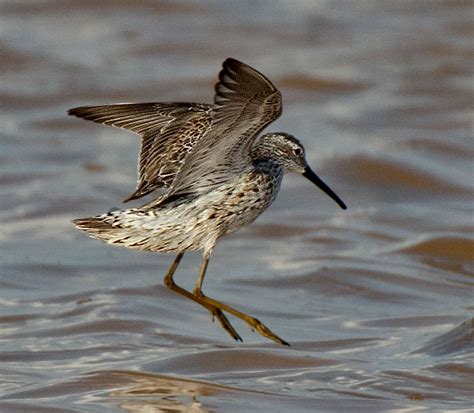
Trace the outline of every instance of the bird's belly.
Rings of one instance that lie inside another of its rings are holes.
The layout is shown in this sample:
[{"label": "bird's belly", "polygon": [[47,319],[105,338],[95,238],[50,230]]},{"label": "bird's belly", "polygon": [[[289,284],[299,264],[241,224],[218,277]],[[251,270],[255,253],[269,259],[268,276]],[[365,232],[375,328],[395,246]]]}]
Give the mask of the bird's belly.
[{"label": "bird's belly", "polygon": [[104,215],[105,220],[116,220],[118,225],[111,225],[115,230],[116,234],[107,237],[101,236],[104,241],[134,248],[165,252],[181,252],[193,250],[202,250],[208,253],[212,250],[218,238],[226,234],[234,232],[255,220],[274,200],[280,187],[281,177],[253,171],[231,182],[225,184],[210,192],[178,205],[144,211],[130,210],[125,214],[123,210],[109,217]]}]

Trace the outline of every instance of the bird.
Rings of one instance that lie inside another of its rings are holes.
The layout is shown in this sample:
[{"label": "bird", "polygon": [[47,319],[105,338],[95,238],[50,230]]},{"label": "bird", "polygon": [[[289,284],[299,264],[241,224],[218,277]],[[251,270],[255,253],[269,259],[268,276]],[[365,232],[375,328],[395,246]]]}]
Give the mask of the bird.
[{"label": "bird", "polygon": [[[96,106],[85,106],[69,109],[68,114],[87,120],[130,130],[141,136],[137,188],[124,202],[141,198],[153,192],[153,199],[142,206],[116,210],[90,217],[73,219],[75,226],[92,237],[112,245],[141,250],[177,254],[164,277],[164,284],[171,290],[199,304],[209,311],[233,339],[241,342],[242,338],[230,323],[226,313],[242,320],[255,332],[281,345],[290,345],[259,320],[205,294],[202,288],[209,261],[218,239],[252,223],[275,199],[285,173],[296,173],[305,177],[333,199],[344,210],[347,206],[336,194],[308,165],[302,143],[288,132],[274,132],[261,135],[263,129],[278,118],[282,112],[281,93],[266,76],[250,66],[233,58],[227,58],[223,63],[216,83],[213,103],[124,103]],[[188,290],[175,283],[173,276],[184,254],[190,251],[200,251],[203,256],[193,290]]]}]

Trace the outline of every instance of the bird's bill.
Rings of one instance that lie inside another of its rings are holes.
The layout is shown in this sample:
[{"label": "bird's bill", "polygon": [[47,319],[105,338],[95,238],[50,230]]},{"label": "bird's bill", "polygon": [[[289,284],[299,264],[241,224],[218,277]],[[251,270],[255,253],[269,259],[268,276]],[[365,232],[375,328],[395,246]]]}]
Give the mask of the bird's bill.
[{"label": "bird's bill", "polygon": [[313,183],[324,192],[331,198],[343,209],[347,209],[345,204],[332,190],[326,183],[319,178],[309,166],[307,166],[303,174],[301,174]]}]

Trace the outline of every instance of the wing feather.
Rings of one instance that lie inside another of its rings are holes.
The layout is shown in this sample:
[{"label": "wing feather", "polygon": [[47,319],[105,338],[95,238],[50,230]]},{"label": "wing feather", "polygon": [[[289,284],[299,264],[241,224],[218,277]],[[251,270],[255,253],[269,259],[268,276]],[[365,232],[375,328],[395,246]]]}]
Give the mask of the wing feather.
[{"label": "wing feather", "polygon": [[265,76],[249,66],[234,59],[229,58],[223,64],[223,68],[219,74],[219,82],[215,85],[214,112],[214,118],[212,126],[203,139],[199,140],[185,160],[185,165],[181,168],[171,186],[170,190],[162,199],[163,204],[170,197],[175,200],[180,194],[197,195],[208,191],[224,182],[232,179],[245,168],[251,165],[250,154],[251,146],[260,132],[270,123],[279,117],[282,111],[281,94]]},{"label": "wing feather", "polygon": [[215,87],[214,105],[190,103],[145,103],[79,107],[68,111],[70,115],[100,123],[130,130],[142,136],[139,166],[139,176],[136,191],[125,201],[141,197],[161,187],[169,187],[169,191],[152,203],[156,205],[185,196],[199,195],[233,178],[240,172],[251,164],[250,155],[251,146],[260,132],[270,123],[279,117],[282,111],[281,94],[265,76],[249,66],[232,58],[227,58],[219,75],[219,80]]},{"label": "wing feather", "polygon": [[126,129],[142,135],[138,172],[138,180],[135,192],[129,197],[125,201],[141,197],[161,187],[169,187],[182,166],[186,156],[193,146],[206,132],[212,121],[212,105],[189,103],[139,103],[137,104],[119,104],[96,106],[88,106],[71,109],[68,113],[77,117],[103,124]]}]

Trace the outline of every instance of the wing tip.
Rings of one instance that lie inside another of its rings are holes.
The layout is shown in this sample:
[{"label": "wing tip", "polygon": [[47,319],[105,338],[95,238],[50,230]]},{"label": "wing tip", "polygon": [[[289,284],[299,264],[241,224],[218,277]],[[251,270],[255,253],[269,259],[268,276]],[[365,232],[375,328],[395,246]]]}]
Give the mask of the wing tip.
[{"label": "wing tip", "polygon": [[225,59],[222,65],[225,69],[225,67],[238,66],[249,66],[247,65],[241,61],[240,61],[237,59],[230,57],[229,57]]},{"label": "wing tip", "polygon": [[75,107],[77,108],[72,108],[67,110],[67,114],[70,116],[78,116],[78,115],[83,107]]},{"label": "wing tip", "polygon": [[93,106],[82,106],[78,107],[72,108],[67,111],[68,116],[74,116],[80,118],[85,118],[90,115],[93,114],[91,110],[91,109],[95,109],[94,108]]},{"label": "wing tip", "polygon": [[221,71],[219,72],[218,81],[215,85],[215,103],[220,103],[216,95],[220,95],[224,100],[229,98],[228,94],[233,92],[237,94],[240,90],[247,94],[253,94],[257,88],[264,90],[268,93],[279,91],[270,80],[263,74],[256,69],[232,57],[228,57],[223,62]]}]

